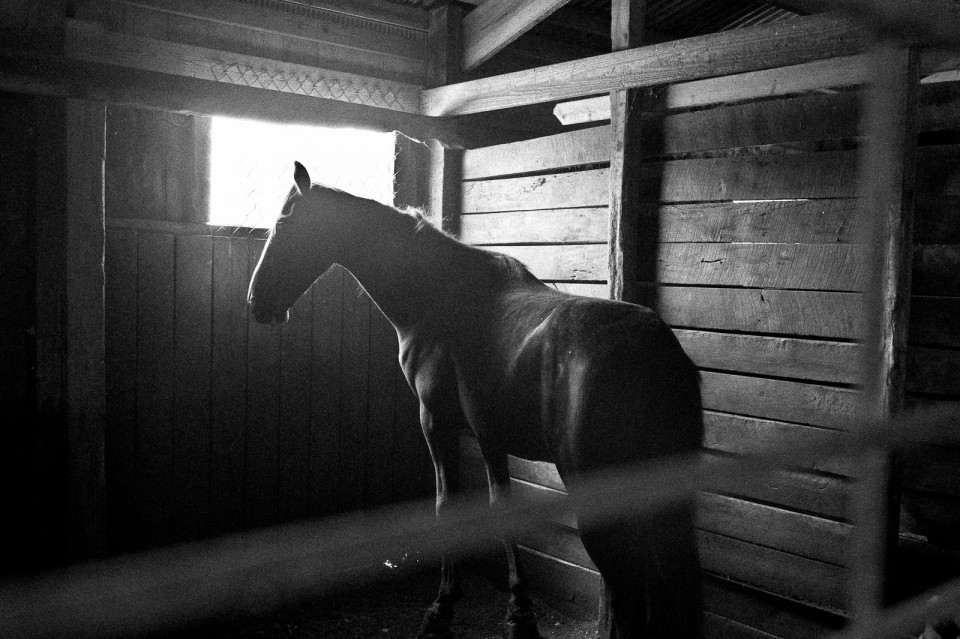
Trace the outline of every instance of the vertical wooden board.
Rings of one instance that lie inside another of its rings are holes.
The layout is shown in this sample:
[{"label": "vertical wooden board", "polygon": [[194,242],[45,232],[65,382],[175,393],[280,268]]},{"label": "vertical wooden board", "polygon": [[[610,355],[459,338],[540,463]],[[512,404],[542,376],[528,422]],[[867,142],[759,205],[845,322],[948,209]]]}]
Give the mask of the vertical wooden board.
[{"label": "vertical wooden board", "polygon": [[312,326],[313,355],[311,376],[312,382],[310,438],[309,447],[309,487],[311,510],[314,514],[330,514],[339,510],[340,496],[338,489],[340,430],[342,407],[343,294],[345,271],[341,266],[334,266],[326,275],[315,283],[312,288],[313,305]]},{"label": "vertical wooden board", "polygon": [[176,237],[175,330],[175,365],[173,492],[178,511],[174,519],[175,537],[184,540],[194,539],[207,535],[211,531],[209,494],[210,478],[210,448],[211,384],[212,273],[213,265],[212,236],[184,235]]},{"label": "vertical wooden board", "polygon": [[394,382],[398,365],[398,342],[396,330],[374,304],[370,316],[368,404],[366,453],[367,465],[367,494],[370,505],[382,505],[395,500],[395,478],[397,469],[410,461],[399,456],[397,442],[402,436],[396,418],[397,389]]},{"label": "vertical wooden board", "polygon": [[107,550],[121,552],[129,549],[134,537],[131,514],[137,506],[137,494],[135,489],[137,437],[136,404],[137,360],[137,233],[131,230],[108,230],[106,236],[105,259],[105,354],[106,412],[105,461],[107,513]]},{"label": "vertical wooden board", "polygon": [[212,403],[211,410],[210,502],[212,524],[216,530],[223,532],[239,529],[243,523],[245,484],[243,480],[245,464],[247,415],[246,410],[246,387],[248,328],[246,289],[248,273],[246,240],[238,237],[213,237],[213,303],[212,307],[211,388]]},{"label": "vertical wooden board", "polygon": [[290,308],[290,320],[282,326],[281,338],[280,405],[279,457],[280,461],[279,488],[280,518],[286,520],[307,516],[310,512],[309,488],[310,466],[310,440],[313,343],[313,295],[308,291]]},{"label": "vertical wooden board", "polygon": [[160,127],[164,134],[162,138],[162,154],[165,204],[165,219],[177,221],[194,221],[192,217],[192,202],[194,187],[193,181],[196,167],[193,156],[194,152],[193,129],[191,120],[195,116],[177,113],[162,113]]},{"label": "vertical wooden board", "polygon": [[108,159],[105,172],[105,205],[108,218],[127,218],[139,216],[139,209],[137,203],[141,200],[143,187],[138,158],[140,140],[139,111],[133,107],[120,105],[111,105],[107,111],[107,132],[106,143]]},{"label": "vertical wooden board", "polygon": [[146,545],[154,545],[169,540],[173,521],[173,469],[174,393],[177,374],[174,357],[175,323],[175,237],[167,234],[143,233],[138,239],[138,324],[137,411],[137,492],[140,516],[139,540]]},{"label": "vertical wooden board", "polygon": [[369,393],[368,379],[370,363],[370,316],[372,304],[369,297],[352,276],[346,273],[343,291],[343,319],[342,416],[339,435],[339,463],[338,480],[342,509],[356,509],[365,505],[367,497],[365,490],[368,467],[366,456],[368,403]]},{"label": "vertical wooden board", "polygon": [[[246,514],[245,523],[251,526],[261,526],[276,523],[278,519],[280,400],[280,373],[281,363],[279,326],[260,324],[247,312],[248,323],[247,378],[246,400],[247,410],[247,443],[245,471]],[[248,253],[248,277],[252,274],[264,247],[263,240],[248,238],[246,242]]]},{"label": "vertical wooden board", "polygon": [[137,108],[137,120],[138,124],[136,153],[135,170],[142,188],[141,199],[130,204],[140,210],[133,217],[158,220],[167,219],[166,202],[166,186],[164,148],[165,133],[162,121],[163,112]]}]

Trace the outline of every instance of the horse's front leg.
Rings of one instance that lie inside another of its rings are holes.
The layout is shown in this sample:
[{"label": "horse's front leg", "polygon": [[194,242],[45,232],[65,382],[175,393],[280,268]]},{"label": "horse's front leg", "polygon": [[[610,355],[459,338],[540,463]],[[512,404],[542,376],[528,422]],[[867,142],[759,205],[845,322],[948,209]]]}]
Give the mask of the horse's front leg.
[{"label": "horse's front leg", "polygon": [[[460,484],[459,473],[459,423],[454,419],[441,417],[422,405],[421,410],[421,423],[430,451],[435,468],[436,482],[436,515],[439,520],[452,513],[458,505]],[[459,556],[451,547],[443,552],[442,558],[441,581],[438,596],[425,613],[419,635],[422,639],[443,639],[452,637],[450,626],[453,616],[454,605],[462,596],[459,571]]]},{"label": "horse's front leg", "polygon": [[[538,639],[537,621],[528,592],[528,585],[516,542],[513,538],[503,538],[508,563],[510,596],[506,621],[506,639]],[[508,504],[511,498],[510,481],[507,457],[505,454],[488,454],[486,459],[491,508],[495,510]]]}]

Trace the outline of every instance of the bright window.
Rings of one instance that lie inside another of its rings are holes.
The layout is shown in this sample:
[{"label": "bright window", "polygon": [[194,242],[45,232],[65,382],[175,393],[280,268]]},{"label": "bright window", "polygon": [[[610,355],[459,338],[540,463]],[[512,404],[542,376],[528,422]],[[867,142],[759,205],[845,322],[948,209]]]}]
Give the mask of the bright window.
[{"label": "bright window", "polygon": [[271,227],[293,182],[294,160],[299,161],[307,167],[313,181],[342,189],[356,195],[391,204],[393,199],[394,155],[394,134],[351,129],[285,125],[257,121],[215,117],[211,124],[210,177],[210,224],[230,226]]}]

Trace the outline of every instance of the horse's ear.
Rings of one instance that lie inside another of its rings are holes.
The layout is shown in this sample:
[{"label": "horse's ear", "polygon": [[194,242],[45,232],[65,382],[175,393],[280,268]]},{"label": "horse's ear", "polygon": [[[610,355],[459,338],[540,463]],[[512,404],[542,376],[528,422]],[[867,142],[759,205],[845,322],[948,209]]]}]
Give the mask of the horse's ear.
[{"label": "horse's ear", "polygon": [[310,190],[311,182],[308,172],[304,166],[296,160],[295,165],[294,180],[301,193],[305,194]]}]

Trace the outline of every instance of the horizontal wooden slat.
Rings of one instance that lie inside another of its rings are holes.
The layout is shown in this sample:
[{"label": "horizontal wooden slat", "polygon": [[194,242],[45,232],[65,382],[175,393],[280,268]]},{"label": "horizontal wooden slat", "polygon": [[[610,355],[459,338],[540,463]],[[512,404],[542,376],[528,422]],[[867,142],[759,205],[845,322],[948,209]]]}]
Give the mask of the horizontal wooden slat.
[{"label": "horizontal wooden slat", "polygon": [[848,442],[850,435],[840,431],[808,426],[727,414],[706,410],[704,414],[704,447],[711,450],[740,455],[755,454],[771,447],[793,445],[797,452],[793,464],[797,467],[850,476],[853,470],[851,462],[843,458],[835,459],[811,458],[803,453],[804,446],[823,445],[835,441],[838,445]]},{"label": "horizontal wooden slat", "polygon": [[950,244],[946,245],[920,245],[915,248],[913,268],[913,294],[918,295],[960,297],[960,244]]},{"label": "horizontal wooden slat", "polygon": [[704,368],[817,381],[850,384],[856,383],[858,376],[858,344],[848,343],[710,332],[681,329],[674,329],[675,333],[684,349],[698,367]]},{"label": "horizontal wooden slat", "polygon": [[522,261],[534,275],[543,280],[592,281],[605,281],[608,275],[607,252],[607,245],[591,244],[580,245],[507,246],[496,246],[490,248],[514,257]]},{"label": "horizontal wooden slat", "polygon": [[590,128],[541,137],[530,140],[497,145],[464,151],[462,177],[467,180],[545,171],[597,163],[609,162],[610,152],[610,138],[609,127],[599,126]]},{"label": "horizontal wooden slat", "polygon": [[550,285],[558,290],[574,295],[604,299],[609,299],[609,286],[605,283],[587,283],[565,282],[555,282]]},{"label": "horizontal wooden slat", "polygon": [[840,629],[846,623],[841,617],[787,601],[752,588],[714,577],[706,576],[703,583],[704,610],[730,619],[745,625],[784,639],[808,639],[826,636]]},{"label": "horizontal wooden slat", "polygon": [[766,289],[736,289],[722,288],[663,286],[657,289],[657,309],[666,322],[674,326],[709,329],[743,331],[772,334],[801,335],[813,337],[852,339],[860,336],[860,317],[861,295],[851,293],[796,291],[782,291]]},{"label": "horizontal wooden slat", "polygon": [[[921,347],[910,347],[908,351],[906,375],[907,392],[947,395],[960,398],[960,351]],[[960,323],[960,315],[954,319],[954,323]]]},{"label": "horizontal wooden slat", "polygon": [[702,376],[703,407],[711,410],[848,430],[859,415],[859,405],[856,391],[815,384],[703,371]]},{"label": "horizontal wooden slat", "polygon": [[475,68],[521,36],[569,0],[487,0],[465,16],[462,22],[463,38],[462,66],[465,71]]},{"label": "horizontal wooden slat", "polygon": [[823,562],[838,566],[843,566],[851,525],[731,497],[702,492],[698,497],[697,525],[700,529]]},{"label": "horizontal wooden slat", "polygon": [[269,230],[264,228],[258,228],[201,224],[182,222],[128,218],[115,218],[107,217],[105,223],[107,228],[116,229],[128,229],[140,232],[160,233],[176,235],[230,237],[264,239],[268,236]]},{"label": "horizontal wooden slat", "polygon": [[960,448],[943,446],[928,445],[912,447],[903,452],[903,463],[904,469],[903,486],[910,489],[956,496],[960,496],[960,452]]},{"label": "horizontal wooden slat", "polygon": [[938,346],[960,348],[960,297],[931,297],[915,295],[911,298],[909,337],[909,343],[913,345]]},{"label": "horizontal wooden slat", "polygon": [[840,611],[844,609],[844,587],[849,571],[839,567],[700,530],[698,536],[701,552],[701,562],[705,570],[713,574],[751,585],[760,587],[767,591],[829,610]]},{"label": "horizontal wooden slat", "polygon": [[825,151],[816,153],[800,153],[734,156],[644,163],[642,171],[644,201],[681,202],[738,200],[818,198],[847,198],[856,196],[856,151]]},{"label": "horizontal wooden slat", "polygon": [[660,242],[771,242],[823,244],[856,242],[863,232],[857,200],[852,199],[782,202],[736,202],[677,204],[644,207],[644,215],[660,230]]},{"label": "horizontal wooden slat", "polygon": [[555,608],[576,618],[585,619],[596,618],[602,585],[599,573],[573,564],[559,561],[549,556],[521,546],[521,558],[530,586],[531,593],[547,602]]},{"label": "horizontal wooden slat", "polygon": [[566,243],[597,243],[606,242],[609,234],[609,216],[607,207],[558,209],[465,215],[460,218],[460,239],[465,242],[478,245],[501,244],[541,243],[561,244]]},{"label": "horizontal wooden slat", "polygon": [[428,115],[450,115],[471,113],[597,94],[616,89],[657,85],[803,63],[814,60],[859,53],[866,42],[867,30],[851,21],[827,13],[771,25],[755,26],[602,55],[428,90],[423,93],[423,112]]},{"label": "horizontal wooden slat", "polygon": [[733,244],[702,243],[661,244],[658,254],[658,278],[661,283],[670,284],[843,291],[858,291],[862,289],[866,274],[863,251],[859,246],[835,244],[830,245],[770,244],[737,243]]},{"label": "horizontal wooden slat", "polygon": [[782,470],[771,473],[761,480],[738,488],[733,495],[760,502],[772,504],[828,518],[843,520],[847,517],[847,506],[849,499],[849,485],[846,480],[835,476],[818,474],[805,471]]},{"label": "horizontal wooden slat", "polygon": [[704,639],[779,639],[774,635],[770,634],[720,615],[704,611],[703,616],[703,627],[702,632]]},{"label": "horizontal wooden slat", "polygon": [[470,182],[464,183],[461,194],[461,212],[465,214],[487,212],[606,206],[609,198],[609,187],[607,179],[607,168],[551,175]]},{"label": "horizontal wooden slat", "polygon": [[529,531],[517,539],[518,543],[542,553],[597,572],[597,568],[584,547],[576,530],[567,527],[544,524],[536,529]]},{"label": "horizontal wooden slat", "polygon": [[943,546],[957,548],[960,544],[956,532],[960,527],[960,496],[913,490],[903,490],[901,506],[901,531],[925,537],[929,542]]}]

